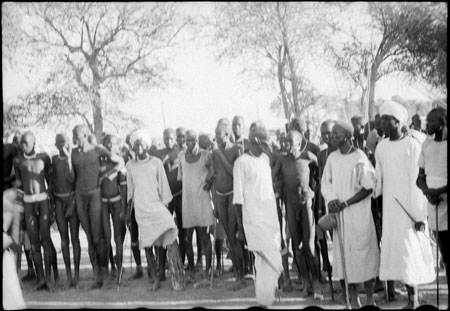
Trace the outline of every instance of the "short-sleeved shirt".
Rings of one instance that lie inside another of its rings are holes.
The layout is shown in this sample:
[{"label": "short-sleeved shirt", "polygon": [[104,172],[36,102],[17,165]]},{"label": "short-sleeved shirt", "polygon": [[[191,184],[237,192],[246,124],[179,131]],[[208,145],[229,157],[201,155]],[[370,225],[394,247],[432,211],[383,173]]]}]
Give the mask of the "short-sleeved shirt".
[{"label": "short-sleeved shirt", "polygon": [[[441,141],[436,141],[431,138],[427,138],[423,143],[418,162],[419,167],[425,169],[427,187],[431,188],[440,188],[447,185],[447,140]],[[448,229],[448,208],[447,195],[446,193],[441,196],[442,200],[438,207],[438,227],[439,231],[444,231]],[[428,203],[428,222],[431,229],[436,231],[436,213],[435,206]]]},{"label": "short-sleeved shirt", "polygon": [[178,180],[182,181],[183,188],[182,197],[182,225],[185,229],[199,226],[204,227],[213,225],[215,221],[211,200],[211,196],[209,191],[204,190],[208,173],[208,166],[212,165],[211,156],[209,152],[200,149],[200,159],[193,163],[188,163],[185,158],[186,154],[183,150],[179,155]]}]

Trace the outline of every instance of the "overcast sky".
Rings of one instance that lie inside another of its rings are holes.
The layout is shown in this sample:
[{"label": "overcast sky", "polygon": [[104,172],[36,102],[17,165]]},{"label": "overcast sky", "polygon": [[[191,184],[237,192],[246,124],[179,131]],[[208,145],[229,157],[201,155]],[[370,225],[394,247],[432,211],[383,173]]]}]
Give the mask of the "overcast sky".
[{"label": "overcast sky", "polygon": [[[219,63],[214,59],[213,52],[205,46],[192,42],[182,53],[178,53],[170,67],[174,76],[181,82],[178,86],[168,86],[163,90],[144,90],[136,95],[136,102],[127,104],[127,111],[140,116],[156,137],[161,137],[164,126],[175,128],[181,126],[195,129],[199,131],[212,133],[218,119],[222,117],[232,118],[236,114],[243,115],[247,126],[258,117],[267,123],[268,127],[275,127],[281,124],[269,111],[270,103],[277,97],[278,91],[272,82],[262,86],[239,73],[241,69],[237,62],[232,64],[224,63]],[[419,90],[415,87],[411,87],[395,78],[386,77],[378,80],[376,90],[376,98],[390,99],[394,95],[399,95],[406,99],[428,99],[424,94],[423,90]],[[336,86],[331,68],[310,64],[306,69],[308,75],[319,91],[330,95],[337,94]],[[17,70],[4,72],[3,81],[3,93],[4,99],[8,99],[26,91],[28,84],[23,72]],[[199,14],[209,14],[210,8],[206,3],[184,3],[185,8],[191,12],[199,12]],[[54,136],[42,139],[53,143]],[[165,125],[162,110],[164,105],[165,115]]]}]

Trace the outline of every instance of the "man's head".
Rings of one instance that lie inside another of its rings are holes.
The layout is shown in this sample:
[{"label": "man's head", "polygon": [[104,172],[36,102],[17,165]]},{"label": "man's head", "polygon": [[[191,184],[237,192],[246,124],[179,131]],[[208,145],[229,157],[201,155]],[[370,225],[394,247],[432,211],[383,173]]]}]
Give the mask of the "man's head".
[{"label": "man's head", "polygon": [[198,136],[196,131],[191,129],[191,130],[186,131],[186,144],[187,150],[189,153],[193,153],[192,152],[197,145],[198,143]]},{"label": "man's head", "polygon": [[244,131],[244,119],[242,116],[238,115],[237,115],[233,118],[232,123],[232,130],[236,140],[240,139],[243,135]]},{"label": "man's head", "polygon": [[146,158],[147,156],[147,151],[151,144],[151,136],[148,132],[148,131],[141,129],[132,132],[130,136],[130,144],[132,145],[132,149],[136,156],[141,160]]},{"label": "man's head", "polygon": [[58,151],[62,152],[64,147],[69,147],[69,139],[66,134],[62,133],[58,133],[55,138],[55,145],[58,150]]},{"label": "man's head", "polygon": [[163,140],[165,145],[167,149],[172,150],[174,147],[176,143],[176,133],[174,129],[172,128],[168,128],[164,130],[163,135]]},{"label": "man's head", "polygon": [[447,110],[441,107],[439,107],[431,110],[428,114],[426,118],[427,123],[426,124],[427,133],[430,135],[433,135],[445,129],[445,133],[446,132],[447,126],[446,124],[447,120]]},{"label": "man's head", "polygon": [[286,140],[286,147],[287,151],[291,153],[292,155],[297,156],[297,154],[300,150],[301,145],[302,143],[303,137],[299,132],[295,130],[291,130],[287,135]]},{"label": "man's head", "polygon": [[343,146],[343,145],[351,142],[352,135],[354,130],[352,125],[345,122],[337,121],[336,121],[332,129],[331,135],[331,139],[330,141],[332,146],[336,147],[334,148],[339,148]]},{"label": "man's head", "polygon": [[94,145],[98,145],[97,136],[96,138],[95,134],[92,133],[88,134],[87,139],[87,141],[90,143],[88,144]]},{"label": "man's head", "polygon": [[19,131],[15,131],[12,142],[12,144],[16,146],[17,147],[19,146],[21,137],[22,135]]},{"label": "man's head", "polygon": [[81,146],[85,143],[89,134],[89,132],[88,128],[84,125],[78,125],[76,126],[75,126],[72,133],[73,133],[73,144]]},{"label": "man's head", "polygon": [[336,121],[329,119],[321,123],[320,130],[322,141],[328,145],[330,145],[330,137],[332,130],[333,127]]},{"label": "man's head", "polygon": [[364,127],[362,117],[358,115],[356,115],[351,118],[351,122],[354,130],[353,134],[356,135],[362,135],[364,130]]},{"label": "man's head", "polygon": [[35,151],[35,141],[36,143],[35,135],[30,131],[26,131],[21,137],[20,141],[20,145],[23,152],[27,155],[33,154]]},{"label": "man's head", "polygon": [[294,117],[289,124],[289,131],[294,130],[298,131],[300,134],[304,135],[304,134],[307,130],[307,123],[303,117]]},{"label": "man's head", "polygon": [[230,132],[231,132],[229,120],[227,118],[223,118],[218,121],[217,126],[215,130],[215,136],[216,140],[219,145],[224,143],[229,140]]},{"label": "man's head", "polygon": [[120,152],[118,145],[118,139],[115,135],[109,134],[108,134],[104,136],[102,144],[111,152],[114,154],[119,154]]},{"label": "man's head", "polygon": [[176,140],[179,147],[182,148],[185,146],[186,141],[185,132],[186,132],[184,128],[182,127],[180,127],[176,129]]},{"label": "man's head", "polygon": [[261,121],[256,121],[251,124],[250,129],[249,135],[250,147],[250,151],[259,154],[263,152],[269,155],[271,152],[270,136],[269,133]]},{"label": "man's head", "polygon": [[419,115],[417,114],[416,114],[412,116],[412,122],[411,127],[416,130],[419,131],[421,131],[422,127],[421,126],[421,119]]},{"label": "man's head", "polygon": [[204,150],[211,150],[212,148],[213,141],[212,140],[212,135],[208,134],[200,134],[198,138],[198,143],[200,148]]},{"label": "man's head", "polygon": [[384,133],[388,135],[393,132],[398,131],[405,125],[408,118],[408,114],[407,111],[401,104],[394,101],[389,101],[385,103],[380,107],[381,123],[381,127]]}]

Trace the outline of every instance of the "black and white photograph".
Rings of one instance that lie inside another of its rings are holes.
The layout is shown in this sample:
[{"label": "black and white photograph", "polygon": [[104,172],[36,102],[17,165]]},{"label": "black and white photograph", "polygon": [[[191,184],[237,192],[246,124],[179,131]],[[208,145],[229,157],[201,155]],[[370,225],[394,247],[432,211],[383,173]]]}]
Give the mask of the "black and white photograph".
[{"label": "black and white photograph", "polygon": [[198,307],[209,309],[301,309],[309,307],[324,309],[359,309],[367,306],[386,310],[419,308],[448,309],[448,255],[449,249],[447,187],[447,2],[1,2],[3,135],[3,224],[2,309],[190,309]]}]

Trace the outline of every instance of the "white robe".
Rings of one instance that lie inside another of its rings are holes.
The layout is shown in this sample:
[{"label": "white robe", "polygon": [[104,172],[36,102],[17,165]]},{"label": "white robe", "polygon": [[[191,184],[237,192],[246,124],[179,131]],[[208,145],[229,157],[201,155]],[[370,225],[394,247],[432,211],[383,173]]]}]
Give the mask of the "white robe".
[{"label": "white robe", "polygon": [[258,157],[254,157],[247,154],[244,154],[235,161],[233,172],[233,189],[234,193],[233,200],[233,204],[242,204],[242,210],[243,226],[247,241],[248,249],[254,252],[255,256],[255,265],[256,273],[255,284],[256,298],[259,304],[266,306],[272,305],[275,300],[275,291],[278,285],[278,279],[283,270],[280,250],[281,244],[281,239],[277,214],[275,197],[272,185],[271,170],[268,157],[264,154]]},{"label": "white robe", "polygon": [[[333,239],[333,276],[339,279],[344,279],[342,254],[339,245],[339,240],[342,236],[347,280],[351,283],[362,283],[378,276],[380,256],[371,208],[371,200],[369,196],[364,199],[344,209],[338,216],[341,222],[342,231],[338,238]],[[368,189],[374,189],[376,182],[375,170],[365,154],[358,149],[347,155],[343,155],[338,149],[330,154],[327,160],[322,177],[321,190],[326,203],[336,199],[343,201],[348,200],[363,188]],[[333,236],[338,237],[338,232],[334,228]]]},{"label": "white robe", "polygon": [[160,159],[152,157],[143,161],[136,160],[132,160],[127,163],[127,192],[128,200],[133,199],[134,201],[135,216],[139,227],[139,248],[149,247],[153,245],[166,247],[174,242],[178,235],[178,229],[172,216],[166,206],[172,200],[172,196],[163,165]]},{"label": "white robe", "polygon": [[[408,136],[400,140],[392,141],[385,139],[380,142],[375,151],[377,182],[375,197],[383,194],[383,217],[380,266],[380,280],[399,280],[410,286],[431,283],[435,277],[432,252],[430,243],[423,235],[428,235],[427,214],[427,207],[425,198],[420,190],[416,185],[418,174],[418,161],[421,145],[413,138]],[[396,195],[398,199],[416,221],[423,221],[426,225],[425,232],[415,232],[414,223],[396,201],[393,196]]]}]

